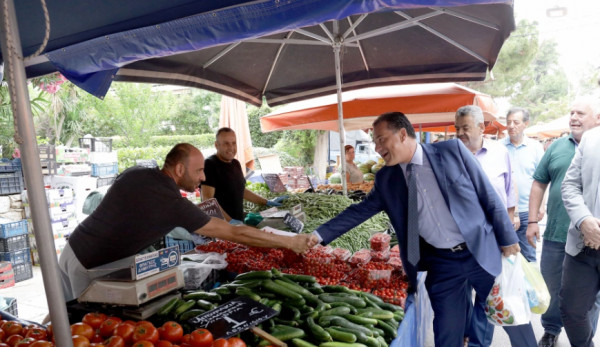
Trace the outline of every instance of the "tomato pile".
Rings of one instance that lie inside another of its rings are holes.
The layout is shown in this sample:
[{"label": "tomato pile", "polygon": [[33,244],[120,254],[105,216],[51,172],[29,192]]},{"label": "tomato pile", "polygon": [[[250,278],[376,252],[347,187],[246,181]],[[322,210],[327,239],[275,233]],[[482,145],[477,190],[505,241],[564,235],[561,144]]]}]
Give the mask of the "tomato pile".
[{"label": "tomato pile", "polygon": [[[140,321],[136,322],[128,320],[124,321],[118,317],[108,316],[102,313],[88,313],[83,317],[82,322],[71,324],[71,333],[74,347],[171,347],[175,346],[184,347],[247,347],[241,338],[233,337],[227,340],[223,339],[213,340],[212,334],[207,329],[197,329],[188,334],[184,334],[184,330],[179,323],[172,321],[165,322],[161,327],[155,327],[150,321]],[[0,347],[55,347],[51,324],[46,328],[35,325],[23,326],[19,322],[1,320],[0,325]]]}]

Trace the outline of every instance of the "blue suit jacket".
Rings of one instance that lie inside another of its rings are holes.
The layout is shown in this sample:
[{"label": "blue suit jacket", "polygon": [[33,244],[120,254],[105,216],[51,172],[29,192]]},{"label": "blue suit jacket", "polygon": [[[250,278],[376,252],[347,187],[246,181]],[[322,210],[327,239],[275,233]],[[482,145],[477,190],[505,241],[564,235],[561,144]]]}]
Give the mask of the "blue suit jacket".
[{"label": "blue suit jacket", "polygon": [[[451,140],[432,144],[423,144],[422,148],[430,163],[445,201],[465,240],[470,251],[482,267],[493,276],[497,276],[501,271],[501,252],[499,247],[517,243],[518,239],[504,205],[495,191],[473,154],[469,152],[460,140]],[[327,244],[380,211],[386,211],[398,237],[401,258],[412,289],[416,289],[416,268],[406,260],[407,220],[407,185],[400,165],[383,167],[376,175],[374,188],[363,202],[350,206],[338,216],[319,227],[318,232],[323,239],[323,243]]]}]

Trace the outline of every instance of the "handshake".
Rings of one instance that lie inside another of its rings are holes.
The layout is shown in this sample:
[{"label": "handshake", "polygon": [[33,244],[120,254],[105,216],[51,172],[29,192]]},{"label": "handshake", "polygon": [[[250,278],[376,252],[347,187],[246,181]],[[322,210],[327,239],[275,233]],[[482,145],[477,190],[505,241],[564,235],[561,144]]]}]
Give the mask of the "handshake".
[{"label": "handshake", "polygon": [[296,253],[300,254],[304,253],[315,246],[320,243],[319,237],[312,233],[310,234],[301,234],[297,235],[292,238],[292,244],[289,248]]}]

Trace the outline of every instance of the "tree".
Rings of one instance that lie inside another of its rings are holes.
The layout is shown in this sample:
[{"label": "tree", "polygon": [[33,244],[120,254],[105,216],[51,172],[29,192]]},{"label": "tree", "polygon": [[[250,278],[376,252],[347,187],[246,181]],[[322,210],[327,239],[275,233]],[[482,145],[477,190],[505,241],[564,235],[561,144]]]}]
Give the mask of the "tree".
[{"label": "tree", "polygon": [[250,105],[247,108],[248,120],[253,147],[273,148],[277,142],[283,137],[283,131],[277,131],[266,133],[262,132],[260,124],[260,117],[271,113],[271,109],[263,99],[263,103],[260,108]]},{"label": "tree", "polygon": [[176,97],[176,105],[175,110],[169,118],[164,120],[169,126],[162,127],[162,134],[194,135],[208,133],[213,133],[217,130],[219,120],[221,95],[210,91],[195,89],[190,89],[190,93],[181,94]]}]

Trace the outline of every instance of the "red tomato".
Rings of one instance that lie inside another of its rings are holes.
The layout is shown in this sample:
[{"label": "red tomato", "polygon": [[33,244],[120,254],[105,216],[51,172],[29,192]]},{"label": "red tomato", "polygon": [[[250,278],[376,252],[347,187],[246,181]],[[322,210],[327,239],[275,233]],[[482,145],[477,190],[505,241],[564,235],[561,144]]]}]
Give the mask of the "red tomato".
[{"label": "red tomato", "polygon": [[23,329],[22,325],[17,322],[13,321],[7,321],[2,325],[2,329],[6,334],[6,336],[16,335],[20,335],[21,334]]},{"label": "red tomato", "polygon": [[46,329],[38,328],[40,327],[37,327],[28,329],[26,334],[25,337],[30,337],[35,339],[36,340],[43,340],[47,339],[47,334],[48,336]]},{"label": "red tomato", "polygon": [[0,341],[3,341],[6,335],[6,334],[0,327]]},{"label": "red tomato", "polygon": [[91,326],[94,330],[99,328],[103,321],[107,319],[107,315],[103,313],[94,312],[90,312],[90,313],[85,314],[83,318],[82,317],[82,322],[87,324]]},{"label": "red tomato", "polygon": [[131,324],[126,322],[122,322],[116,327],[114,331],[114,335],[119,336],[123,338],[125,344],[130,344],[132,341],[133,334],[135,329],[135,326]]},{"label": "red tomato", "polygon": [[101,343],[105,340],[104,339],[99,333],[99,330],[95,330],[95,334],[93,336],[90,340],[90,343]]},{"label": "red tomato", "polygon": [[227,340],[222,338],[219,338],[212,343],[212,347],[229,347],[229,344]]},{"label": "red tomato", "polygon": [[50,340],[52,339],[53,335],[53,327],[51,322],[46,325],[46,328],[48,336],[47,339]]},{"label": "red tomato", "polygon": [[189,334],[185,334],[182,338],[180,342],[180,346],[183,347],[192,347],[191,340],[191,335]]},{"label": "red tomato", "polygon": [[12,335],[7,337],[4,342],[8,345],[12,347],[16,346],[17,343],[24,339],[24,337],[20,335],[16,334],[18,335]]},{"label": "red tomato", "polygon": [[195,329],[190,335],[190,341],[193,347],[211,347],[211,346],[213,342],[213,337],[211,333],[206,329]]},{"label": "red tomato", "polygon": [[147,324],[141,324],[136,326],[132,338],[134,342],[145,340],[149,341],[153,343],[159,341],[159,333],[157,329],[149,323]]},{"label": "red tomato", "polygon": [[54,344],[51,342],[50,341],[38,340],[31,344],[30,347],[54,347]]},{"label": "red tomato", "polygon": [[228,339],[228,341],[229,347],[246,347],[246,343],[240,338],[236,337],[232,337]]},{"label": "red tomato", "polygon": [[0,343],[0,347],[10,347],[8,344],[1,342]]},{"label": "red tomato", "polygon": [[107,337],[113,335],[113,333],[116,327],[122,322],[121,318],[117,317],[107,317],[101,324],[99,328],[100,335],[104,337]]},{"label": "red tomato", "polygon": [[182,326],[178,323],[173,321],[169,321],[165,323],[158,329],[161,340],[165,340],[171,342],[178,343],[182,338],[184,332]]},{"label": "red tomato", "polygon": [[139,340],[141,341],[133,342],[135,343],[131,346],[134,347],[155,347],[155,346],[152,342],[145,340]]},{"label": "red tomato", "polygon": [[143,325],[148,326],[154,326],[151,322],[143,320],[141,321],[139,321],[134,324],[137,326]]},{"label": "red tomato", "polygon": [[89,339],[84,336],[78,335],[73,335],[72,338],[73,343],[73,347],[90,347],[90,344]]},{"label": "red tomato", "polygon": [[95,333],[93,328],[89,325],[85,323],[81,322],[70,325],[72,326],[71,327],[71,332],[72,336],[78,335],[81,336],[85,337],[88,341],[89,344],[89,339],[91,339]]},{"label": "red tomato", "polygon": [[155,342],[155,347],[172,347],[174,346],[171,342],[163,340],[159,340],[156,344]]},{"label": "red tomato", "polygon": [[102,343],[90,343],[90,347],[107,347]]},{"label": "red tomato", "polygon": [[16,344],[17,347],[28,347],[37,340],[34,339],[29,337],[26,337]]},{"label": "red tomato", "polygon": [[125,346],[125,342],[123,338],[120,336],[115,335],[110,337],[106,340],[105,339],[104,345],[107,347],[123,347]]}]

